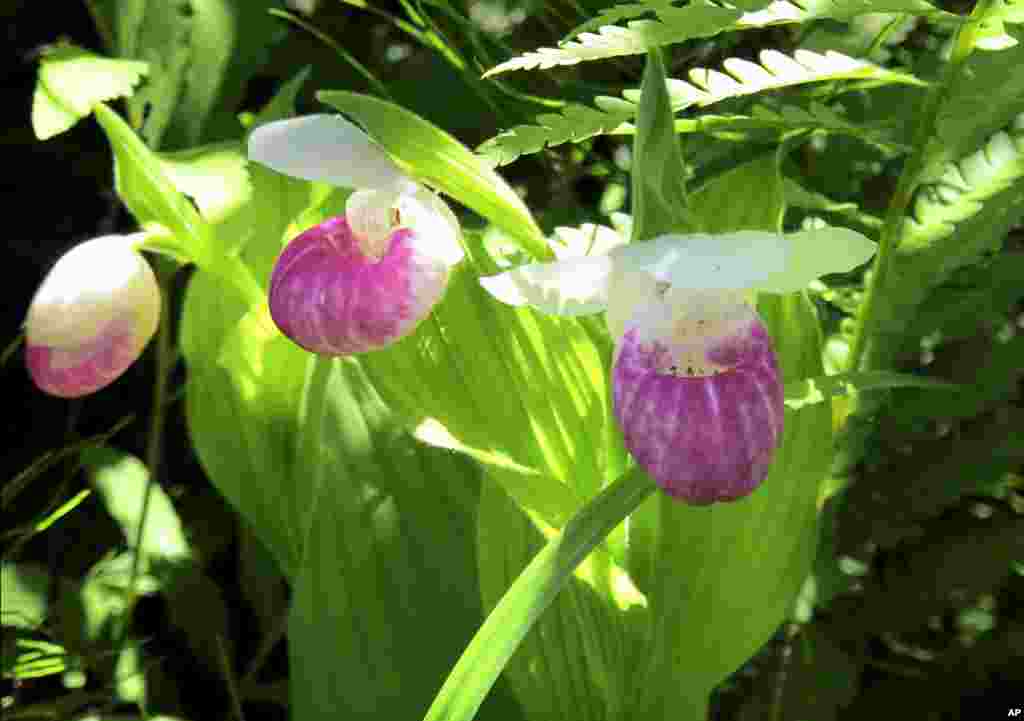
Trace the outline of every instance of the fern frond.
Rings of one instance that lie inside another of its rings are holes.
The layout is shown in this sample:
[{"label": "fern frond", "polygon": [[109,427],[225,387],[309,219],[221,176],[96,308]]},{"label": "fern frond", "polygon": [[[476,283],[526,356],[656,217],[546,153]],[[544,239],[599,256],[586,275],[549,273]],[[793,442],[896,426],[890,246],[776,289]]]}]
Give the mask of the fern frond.
[{"label": "fern frond", "polygon": [[595,32],[582,32],[583,28],[593,27],[589,23],[574,31],[571,39],[554,48],[540,48],[504,62],[486,72],[484,77],[515,70],[542,69],[613,57],[644,53],[648,50],[696,38],[709,37],[728,31],[802,22],[825,18],[846,20],[861,14],[876,12],[898,12],[913,15],[940,15],[957,18],[922,0],[802,0],[803,6],[787,0],[776,0],[756,10],[744,12],[733,5],[719,5],[706,0],[695,0],[684,7],[677,7],[665,2],[648,2],[615,6],[600,17],[615,21],[650,13],[657,15],[657,20],[644,19],[628,22],[625,27],[609,24],[598,27]]},{"label": "fern frond", "polygon": [[[850,57],[830,50],[823,55],[798,48],[791,57],[774,50],[766,50],[760,53],[760,65],[738,58],[727,59],[722,63],[726,73],[704,68],[692,69],[689,74],[690,82],[672,79],[668,81],[669,93],[674,111],[693,105],[703,107],[724,99],[813,82],[832,80],[872,79],[889,84],[899,83],[926,86],[927,83],[907,74],[890,71],[868,62]],[[628,101],[639,103],[640,90],[626,90],[623,94]]]},{"label": "fern frond", "polygon": [[[724,72],[703,68],[692,69],[688,81],[668,79],[668,89],[673,109],[677,112],[693,105],[704,107],[725,99],[819,81],[869,79],[879,83],[925,84],[914,76],[887,70],[873,64],[832,51],[822,54],[799,49],[791,57],[774,50],[766,50],[760,54],[760,65],[736,57],[723,62]],[[532,124],[516,126],[481,145],[478,151],[497,165],[507,164],[522,155],[567,142],[579,142],[599,134],[629,134],[634,131],[629,123],[636,115],[640,94],[638,88],[623,91],[623,98],[600,96],[594,99],[597,109],[577,104],[569,105],[558,113],[539,115]],[[777,118],[766,110],[759,120],[792,126],[795,120],[800,126],[813,125],[858,134],[860,130],[823,106],[817,106],[815,117]],[[800,109],[792,109],[792,113],[800,114]]]},{"label": "fern frond", "polygon": [[911,215],[904,219],[901,237],[892,257],[885,292],[877,296],[876,325],[871,334],[878,339],[867,347],[865,362],[873,367],[892,364],[904,352],[918,352],[918,338],[908,331],[919,309],[934,289],[947,281],[956,270],[977,263],[984,255],[1000,248],[1009,230],[1024,219],[1024,113],[1020,113],[1009,126],[993,134],[974,151],[949,164],[941,179],[918,188]]},{"label": "fern frond", "polygon": [[918,190],[911,216],[906,218],[900,248],[908,251],[925,246],[952,235],[960,223],[982,212],[985,201],[1018,183],[1021,187],[1020,205],[1024,208],[1024,113],[1020,113],[1010,127],[993,135],[983,147],[955,163],[948,164],[946,171],[939,180]]},{"label": "fern frond", "polygon": [[924,182],[934,181],[944,170],[949,162],[953,162],[980,146],[994,133],[1012,123],[1014,118],[1024,111],[1024,41],[1024,26],[1015,26],[1006,30],[1018,44],[1014,47],[996,52],[976,52],[971,55],[960,74],[948,88],[936,120],[936,135],[930,140],[925,153]]}]

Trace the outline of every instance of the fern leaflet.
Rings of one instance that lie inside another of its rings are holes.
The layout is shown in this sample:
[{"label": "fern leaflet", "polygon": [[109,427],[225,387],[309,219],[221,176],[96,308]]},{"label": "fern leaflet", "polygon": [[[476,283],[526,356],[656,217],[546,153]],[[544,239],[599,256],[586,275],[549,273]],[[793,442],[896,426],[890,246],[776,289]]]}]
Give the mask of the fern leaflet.
[{"label": "fern leaflet", "polygon": [[939,180],[918,189],[911,215],[905,218],[899,243],[892,258],[889,276],[892,280],[880,296],[873,335],[882,340],[869,345],[865,362],[872,366],[891,365],[905,349],[916,348],[917,339],[907,335],[907,327],[917,315],[917,310],[934,288],[941,285],[958,269],[975,263],[982,255],[998,250],[1010,228],[1024,219],[1024,113],[1020,113],[1010,126],[990,136],[979,149],[946,166],[946,171]]},{"label": "fern leaflet", "polygon": [[920,188],[915,199],[912,216],[906,219],[900,247],[909,251],[935,242],[952,235],[958,224],[982,211],[984,201],[1007,189],[1016,182],[1024,183],[1024,113],[1020,113],[1009,130],[995,133],[982,148],[955,163],[948,164],[946,171],[937,182]]},{"label": "fern leaflet", "polygon": [[[791,57],[773,50],[766,50],[760,54],[760,65],[736,57],[723,62],[724,72],[703,68],[692,69],[689,74],[690,82],[669,78],[668,87],[673,109],[677,112],[693,105],[704,107],[725,99],[796,85],[828,80],[867,79],[882,83],[924,84],[914,76],[883,69],[873,64],[830,51],[823,55],[799,49]],[[478,151],[497,165],[509,163],[524,154],[535,153],[548,146],[581,141],[599,134],[630,134],[634,130],[629,123],[636,115],[640,91],[632,88],[623,92],[623,98],[600,96],[594,99],[597,109],[577,104],[568,105],[558,113],[542,114],[532,124],[516,126],[481,145]],[[781,117],[767,110],[753,120],[777,126],[780,121],[786,126],[822,123],[824,127],[859,134],[863,132],[820,104],[812,116],[792,117],[801,113],[799,108],[783,109]],[[680,129],[686,131],[686,120]]]},{"label": "fern leaflet", "polygon": [[582,28],[591,28],[593,21],[580,27],[557,48],[541,48],[508,60],[486,72],[483,77],[514,70],[543,69],[612,57],[644,53],[648,50],[697,38],[714,36],[723,32],[828,18],[846,20],[862,14],[878,12],[897,12],[915,15],[943,16],[952,19],[957,17],[939,10],[924,0],[803,0],[803,6],[789,0],[776,0],[758,9],[745,12],[734,5],[716,4],[708,0],[694,0],[684,7],[676,7],[666,2],[637,3],[617,6],[605,12],[599,19],[615,21],[650,13],[657,15],[657,20],[645,19],[633,20],[624,27],[612,24],[601,25],[595,32],[583,32]]}]

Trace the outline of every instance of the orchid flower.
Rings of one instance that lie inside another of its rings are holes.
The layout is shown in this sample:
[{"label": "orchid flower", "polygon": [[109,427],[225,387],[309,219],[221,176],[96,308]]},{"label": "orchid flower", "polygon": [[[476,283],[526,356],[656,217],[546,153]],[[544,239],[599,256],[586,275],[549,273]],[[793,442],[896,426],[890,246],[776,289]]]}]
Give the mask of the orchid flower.
[{"label": "orchid flower", "polygon": [[769,334],[752,306],[755,292],[784,293],[800,290],[819,275],[849,270],[869,260],[875,247],[867,238],[849,229],[829,228],[785,234],[745,230],[721,235],[664,235],[641,243],[605,245],[604,254],[561,257],[557,262],[530,264],[480,281],[499,300],[512,305],[529,305],[543,312],[571,317],[607,311],[606,320],[615,345],[612,385],[614,413],[630,453],[667,493],[694,505],[733,500],[748,495],[764,480],[783,432],[783,383]]},{"label": "orchid flower", "polygon": [[356,190],[347,199],[345,214],[306,230],[289,242],[277,260],[270,279],[269,305],[272,318],[284,334],[306,349],[324,355],[345,355],[379,349],[410,333],[442,297],[451,267],[462,259],[458,222],[450,209],[438,196],[406,176],[388,154],[357,127],[337,115],[311,115],[265,124],[253,130],[248,142],[248,158],[284,174],[311,181],[321,181]]},{"label": "orchid flower", "polygon": [[46,276],[31,302],[25,323],[26,337],[26,364],[33,380],[40,389],[52,395],[69,398],[90,394],[112,383],[137,359],[157,329],[162,298],[153,271],[137,249],[147,233],[99,237],[76,246],[62,256]]}]

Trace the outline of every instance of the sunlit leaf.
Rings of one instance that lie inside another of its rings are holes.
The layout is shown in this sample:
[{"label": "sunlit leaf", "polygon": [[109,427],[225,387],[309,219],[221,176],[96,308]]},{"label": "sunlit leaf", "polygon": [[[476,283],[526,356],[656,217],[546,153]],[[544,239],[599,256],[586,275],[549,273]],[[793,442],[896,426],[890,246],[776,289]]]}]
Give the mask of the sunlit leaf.
[{"label": "sunlit leaf", "polygon": [[414,177],[419,178],[480,214],[518,241],[529,252],[540,259],[550,255],[539,229],[529,211],[510,186],[467,148],[445,132],[404,108],[373,97],[340,91],[321,91],[317,96],[319,100],[354,118],[397,160],[408,168]]},{"label": "sunlit leaf", "polygon": [[808,405],[816,404],[837,396],[844,396],[859,391],[909,387],[933,389],[948,392],[956,392],[959,388],[954,384],[938,379],[886,371],[864,371],[802,379],[787,384],[785,388],[785,398],[786,406],[795,410]]},{"label": "sunlit leaf", "polygon": [[130,95],[148,71],[147,63],[138,61],[109,59],[70,44],[58,44],[45,49],[41,57],[37,83],[33,97],[32,118],[33,131],[38,139],[45,140],[64,132],[91,112],[94,104]]},{"label": "sunlit leaf", "polygon": [[173,254],[183,255],[186,259],[205,258],[211,244],[209,228],[197,212],[174,186],[165,173],[159,159],[118,115],[103,105],[97,105],[95,111],[97,120],[106,133],[116,159],[116,171],[115,182],[118,193],[141,225],[157,224],[169,230],[174,236],[168,240],[168,250]]},{"label": "sunlit leaf", "polygon": [[526,635],[548,607],[586,555],[647,496],[654,491],[653,481],[641,471],[634,471],[622,477],[583,508],[532,560],[493,609],[449,675],[424,718],[428,721],[467,721],[473,718],[500,673]]},{"label": "sunlit leaf", "polygon": [[50,572],[42,565],[29,563],[13,563],[5,561],[0,568],[0,580],[2,592],[0,596],[0,623],[5,626],[29,630],[34,630],[43,624],[47,614],[47,597],[51,576]]},{"label": "sunlit leaf", "polygon": [[[128,454],[105,447],[93,447],[82,452],[81,460],[98,495],[108,512],[121,529],[127,543],[134,548],[138,539],[137,551],[147,558],[178,562],[190,558],[190,550],[180,519],[171,501],[159,484],[151,484],[148,470],[140,460]],[[141,516],[147,493],[149,497],[146,517]]]}]

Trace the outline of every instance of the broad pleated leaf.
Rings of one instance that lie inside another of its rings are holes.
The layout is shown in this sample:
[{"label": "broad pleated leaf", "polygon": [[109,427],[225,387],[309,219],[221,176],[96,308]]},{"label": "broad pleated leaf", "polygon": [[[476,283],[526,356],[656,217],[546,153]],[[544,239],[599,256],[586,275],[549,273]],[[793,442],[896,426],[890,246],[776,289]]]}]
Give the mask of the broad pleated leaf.
[{"label": "broad pleated leaf", "polygon": [[[547,610],[542,613],[504,670],[528,719],[602,720],[628,717],[625,703],[643,633],[644,599],[638,592],[624,593],[631,585],[621,569],[612,563],[606,551],[593,554],[587,562],[588,584],[578,576],[571,577]],[[544,545],[544,536],[532,522],[493,481],[483,486],[480,504],[477,540],[480,584],[485,610],[493,609],[518,576]],[[515,632],[514,626],[503,630],[505,634]],[[613,584],[620,578],[618,590]]]}]

